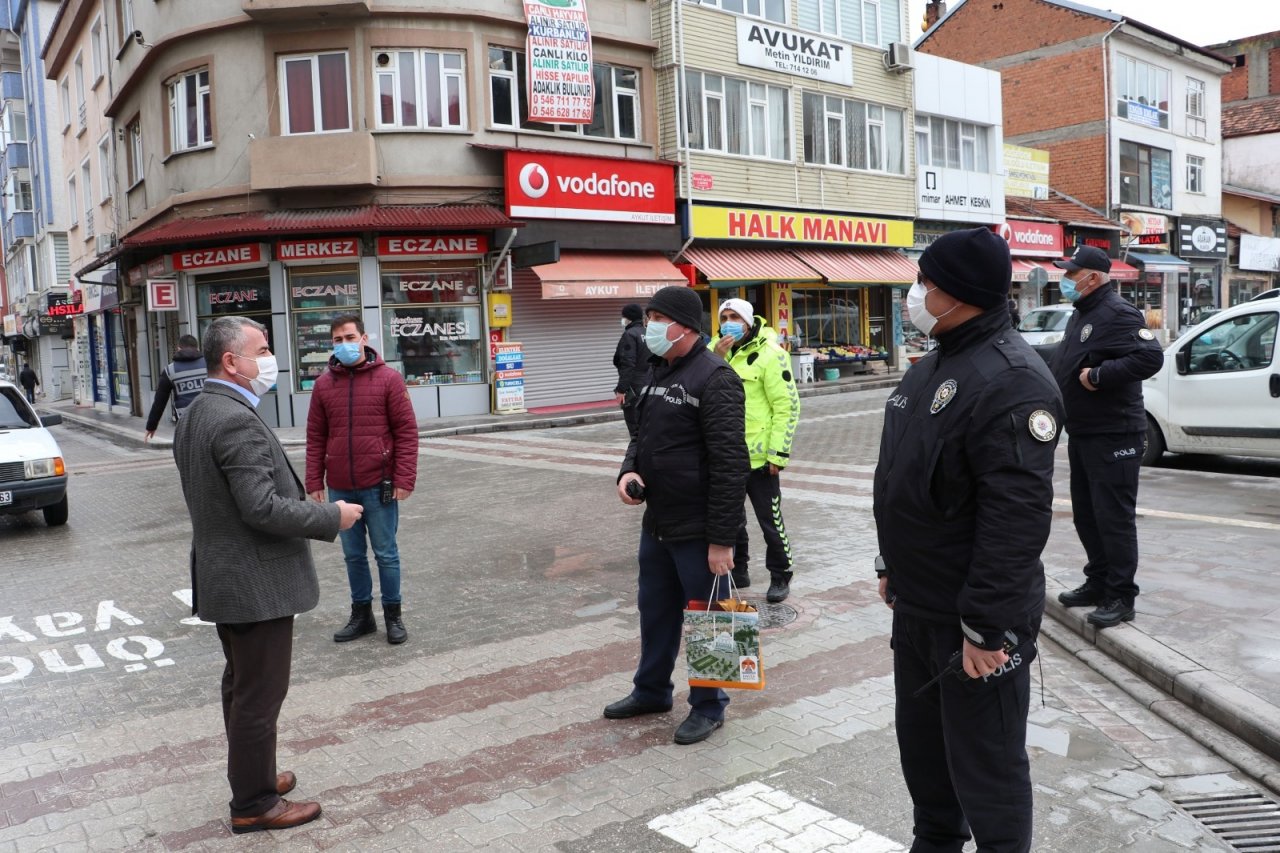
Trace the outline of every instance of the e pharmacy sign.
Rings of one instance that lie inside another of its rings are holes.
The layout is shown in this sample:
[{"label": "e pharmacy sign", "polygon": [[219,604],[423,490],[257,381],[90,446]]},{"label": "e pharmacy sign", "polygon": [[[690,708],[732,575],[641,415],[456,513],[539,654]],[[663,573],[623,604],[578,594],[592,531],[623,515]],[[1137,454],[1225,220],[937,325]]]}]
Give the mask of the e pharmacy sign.
[{"label": "e pharmacy sign", "polygon": [[525,0],[524,6],[528,29],[526,55],[528,84],[529,120],[536,122],[579,124],[590,124],[593,116],[593,68],[591,38],[584,0]]}]

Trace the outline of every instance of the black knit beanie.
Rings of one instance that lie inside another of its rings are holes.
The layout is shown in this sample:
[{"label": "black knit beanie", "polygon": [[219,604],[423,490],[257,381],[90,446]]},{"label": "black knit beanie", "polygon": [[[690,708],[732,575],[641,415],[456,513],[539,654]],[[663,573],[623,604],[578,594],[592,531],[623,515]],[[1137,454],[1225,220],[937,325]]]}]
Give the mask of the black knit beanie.
[{"label": "black knit beanie", "polygon": [[918,264],[923,275],[940,289],[964,303],[984,309],[1006,304],[1011,284],[1011,261],[1008,243],[989,228],[978,228],[950,232],[938,238],[921,255]]},{"label": "black knit beanie", "polygon": [[672,285],[660,289],[654,293],[645,309],[646,314],[652,311],[658,311],[680,324],[700,333],[702,326],[702,305],[697,293],[687,286],[679,285]]},{"label": "black knit beanie", "polygon": [[622,309],[621,316],[629,321],[640,321],[643,317],[643,309],[639,304],[633,303],[625,305]]}]

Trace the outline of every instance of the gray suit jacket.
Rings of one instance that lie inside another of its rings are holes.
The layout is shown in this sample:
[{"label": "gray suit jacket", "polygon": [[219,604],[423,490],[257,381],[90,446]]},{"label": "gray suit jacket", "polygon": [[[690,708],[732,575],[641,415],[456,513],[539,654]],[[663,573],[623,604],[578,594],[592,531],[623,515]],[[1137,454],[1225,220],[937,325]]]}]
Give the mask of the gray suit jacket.
[{"label": "gray suit jacket", "polygon": [[319,586],[307,539],[333,541],[339,533],[340,511],[334,504],[309,501],[277,438],[244,396],[227,387],[209,382],[178,423],[173,448],[192,525],[191,568],[194,612],[206,621],[231,624],[264,621],[311,610],[319,601]]}]

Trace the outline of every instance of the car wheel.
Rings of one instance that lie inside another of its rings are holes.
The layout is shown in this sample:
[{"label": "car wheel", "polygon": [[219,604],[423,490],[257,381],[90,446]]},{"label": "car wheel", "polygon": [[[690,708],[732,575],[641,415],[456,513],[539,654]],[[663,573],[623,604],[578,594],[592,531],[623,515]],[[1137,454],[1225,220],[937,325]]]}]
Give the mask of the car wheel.
[{"label": "car wheel", "polygon": [[1165,453],[1165,443],[1159,427],[1155,421],[1148,414],[1147,418],[1146,443],[1141,463],[1144,466],[1155,466]]},{"label": "car wheel", "polygon": [[69,514],[68,498],[65,494],[63,499],[57,503],[43,508],[42,512],[46,523],[50,527],[63,525],[67,522]]}]

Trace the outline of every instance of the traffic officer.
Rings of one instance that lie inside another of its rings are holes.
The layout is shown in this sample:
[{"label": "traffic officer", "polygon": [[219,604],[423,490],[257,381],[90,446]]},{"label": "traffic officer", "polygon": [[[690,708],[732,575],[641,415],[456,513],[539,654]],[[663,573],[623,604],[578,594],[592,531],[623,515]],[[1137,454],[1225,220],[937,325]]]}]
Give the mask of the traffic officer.
[{"label": "traffic officer", "polygon": [[1146,445],[1146,421],[1141,382],[1155,374],[1163,364],[1163,352],[1140,311],[1120,296],[1108,278],[1111,262],[1106,253],[1095,247],[1078,246],[1071,257],[1053,263],[1067,272],[1058,289],[1076,307],[1050,364],[1066,405],[1073,521],[1087,556],[1084,584],[1058,596],[1064,606],[1096,606],[1086,619],[1101,629],[1134,619],[1134,601],[1140,590],[1135,582],[1138,559],[1136,508],[1139,472]]},{"label": "traffic officer", "polygon": [[921,275],[906,297],[911,322],[939,344],[909,370],[887,402],[879,459],[874,478],[874,508],[881,559],[877,560],[880,596],[893,610],[892,642],[896,699],[896,727],[903,773],[914,804],[914,850],[959,851],[972,834],[980,853],[1026,853],[1032,839],[1032,791],[1025,743],[1031,670],[1044,603],[1044,575],[1040,555],[1050,532],[1055,448],[1062,418],[1061,397],[1044,362],[1010,326],[1007,305],[1012,266],[1007,243],[987,228],[950,232],[934,242],[919,259]]}]

